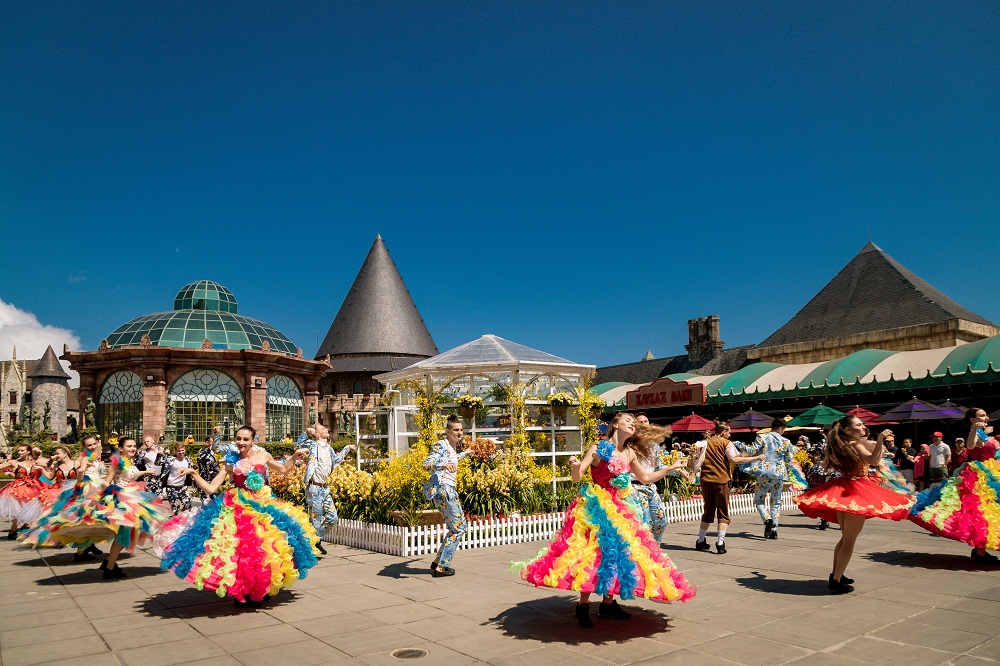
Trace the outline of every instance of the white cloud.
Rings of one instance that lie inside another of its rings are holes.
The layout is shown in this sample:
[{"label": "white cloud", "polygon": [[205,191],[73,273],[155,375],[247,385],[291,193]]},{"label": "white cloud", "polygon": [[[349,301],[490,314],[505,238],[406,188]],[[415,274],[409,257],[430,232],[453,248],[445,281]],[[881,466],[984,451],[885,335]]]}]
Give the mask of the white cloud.
[{"label": "white cloud", "polygon": [[[20,309],[13,305],[0,300],[0,358],[9,360],[16,345],[18,359],[25,360],[40,359],[48,345],[52,346],[57,356],[61,355],[65,343],[72,349],[81,350],[81,341],[72,331],[49,325],[42,325],[34,314]],[[79,375],[71,370],[65,361],[60,361],[64,368],[71,376],[70,386],[75,387],[79,385]]]}]

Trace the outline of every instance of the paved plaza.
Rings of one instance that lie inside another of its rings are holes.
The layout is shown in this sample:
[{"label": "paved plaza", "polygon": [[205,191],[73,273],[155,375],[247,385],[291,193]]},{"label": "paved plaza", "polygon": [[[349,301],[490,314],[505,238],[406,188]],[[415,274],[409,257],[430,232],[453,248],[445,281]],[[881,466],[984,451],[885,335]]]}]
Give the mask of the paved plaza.
[{"label": "paved plaza", "polygon": [[908,523],[868,520],[848,573],[858,581],[855,594],[834,597],[825,591],[831,552],[838,530],[818,531],[814,523],[794,511],[784,520],[778,541],[763,541],[756,519],[736,517],[725,555],[694,552],[696,523],[670,525],[666,538],[669,555],[699,588],[697,598],[686,604],[626,603],[633,613],[631,621],[599,620],[594,607],[594,630],[580,630],[572,616],[574,597],[571,593],[533,588],[507,572],[509,561],[530,558],[543,544],[539,542],[456,554],[456,577],[433,579],[426,559],[406,559],[336,546],[292,593],[282,593],[261,611],[239,611],[210,593],[197,592],[158,568],[158,560],[145,552],[123,561],[129,579],[104,582],[95,564],[75,564],[69,551],[29,551],[7,541],[0,545],[0,654],[3,666],[75,664],[156,666],[170,664],[297,665],[354,663],[377,664],[605,664],[861,664],[988,664],[1000,659],[1000,571],[972,565],[966,546],[929,535]]}]

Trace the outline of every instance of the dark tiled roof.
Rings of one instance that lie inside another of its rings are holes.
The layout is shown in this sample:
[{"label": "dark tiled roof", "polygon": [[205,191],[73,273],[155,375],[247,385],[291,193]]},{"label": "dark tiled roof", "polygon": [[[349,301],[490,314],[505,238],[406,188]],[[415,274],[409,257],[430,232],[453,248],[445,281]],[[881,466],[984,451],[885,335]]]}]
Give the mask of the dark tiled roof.
[{"label": "dark tiled roof", "polygon": [[748,351],[753,348],[753,344],[721,350],[709,363],[699,365],[699,361],[692,361],[687,354],[598,368],[594,385],[606,382],[622,382],[636,384],[647,384],[660,377],[678,373],[689,373],[703,376],[730,373],[738,369],[746,362]]},{"label": "dark tiled roof", "polygon": [[885,253],[881,248],[869,242],[831,281],[790,320],[758,346],[763,347],[847,336],[859,333],[958,319],[993,326],[992,322],[962,307]]},{"label": "dark tiled roof", "polygon": [[318,361],[328,354],[333,358],[341,354],[379,354],[427,357],[436,355],[438,351],[380,235],[375,240],[315,357]]},{"label": "dark tiled roof", "polygon": [[50,344],[35,368],[29,375],[32,379],[45,378],[53,378],[70,379],[70,375],[63,369]]},{"label": "dark tiled roof", "polygon": [[331,357],[331,372],[357,372],[378,373],[389,372],[407,367],[423,359],[423,357],[406,357],[391,355],[373,355],[371,356]]}]

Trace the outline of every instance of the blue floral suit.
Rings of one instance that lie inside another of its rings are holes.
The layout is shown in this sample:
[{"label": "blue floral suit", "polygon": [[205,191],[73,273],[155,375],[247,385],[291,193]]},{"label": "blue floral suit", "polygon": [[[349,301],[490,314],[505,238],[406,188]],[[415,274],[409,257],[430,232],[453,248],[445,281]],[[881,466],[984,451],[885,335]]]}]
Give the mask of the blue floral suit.
[{"label": "blue floral suit", "polygon": [[[636,498],[643,511],[643,521],[657,541],[661,541],[667,525],[667,521],[663,501],[656,484],[643,485],[632,475],[632,487],[636,494]],[[653,450],[653,458],[655,462],[650,472],[655,472],[665,467],[660,460],[661,447],[658,443]]]},{"label": "blue floral suit", "polygon": [[[458,500],[458,496],[453,485],[441,483],[433,483],[434,479],[428,486],[431,490],[430,499],[438,510],[442,512],[448,531],[448,535],[442,544],[435,559],[441,567],[448,568],[462,536],[468,530],[463,511]],[[465,456],[465,452],[455,454],[453,449],[446,440],[440,440],[433,445],[431,453],[423,462],[424,469],[432,471],[432,477],[438,474],[450,460],[458,461]]]},{"label": "blue floral suit", "polygon": [[770,519],[777,527],[780,510],[783,485],[787,479],[787,465],[792,461],[793,451],[789,440],[774,432],[769,432],[756,438],[753,444],[745,447],[746,455],[753,456],[765,453],[765,459],[739,466],[741,470],[756,477],[756,486],[754,500],[756,508],[763,523]]},{"label": "blue floral suit", "polygon": [[[297,448],[304,447],[308,449],[308,460],[304,477],[306,485],[306,505],[309,512],[311,523],[321,537],[334,525],[338,522],[339,518],[328,487],[325,482],[321,485],[317,485],[312,480],[318,466],[320,444],[308,438],[306,434],[302,432],[296,444]],[[343,462],[350,445],[346,445],[339,453],[331,448],[331,470]]]}]

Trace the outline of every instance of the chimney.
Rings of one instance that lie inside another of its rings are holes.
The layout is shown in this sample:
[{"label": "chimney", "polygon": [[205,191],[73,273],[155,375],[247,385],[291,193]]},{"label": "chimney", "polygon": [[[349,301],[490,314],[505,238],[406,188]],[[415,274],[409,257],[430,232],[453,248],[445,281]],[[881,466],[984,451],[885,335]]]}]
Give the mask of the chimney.
[{"label": "chimney", "polygon": [[711,315],[701,318],[688,320],[689,344],[685,346],[690,361],[702,365],[715,357],[724,346],[724,341],[720,340],[720,319],[718,315]]}]

